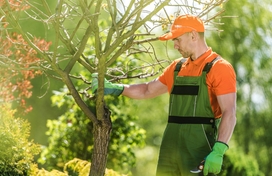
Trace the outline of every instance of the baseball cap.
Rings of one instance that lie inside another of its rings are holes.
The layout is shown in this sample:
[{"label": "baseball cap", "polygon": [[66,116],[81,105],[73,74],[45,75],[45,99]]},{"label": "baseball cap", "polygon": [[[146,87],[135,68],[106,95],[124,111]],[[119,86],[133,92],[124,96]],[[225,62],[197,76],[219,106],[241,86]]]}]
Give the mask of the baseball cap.
[{"label": "baseball cap", "polygon": [[161,40],[167,40],[176,38],[184,34],[185,33],[193,31],[200,32],[204,32],[204,24],[202,20],[195,16],[189,15],[181,15],[183,16],[178,16],[174,21],[171,27],[171,28],[170,32],[163,35],[158,38]]}]

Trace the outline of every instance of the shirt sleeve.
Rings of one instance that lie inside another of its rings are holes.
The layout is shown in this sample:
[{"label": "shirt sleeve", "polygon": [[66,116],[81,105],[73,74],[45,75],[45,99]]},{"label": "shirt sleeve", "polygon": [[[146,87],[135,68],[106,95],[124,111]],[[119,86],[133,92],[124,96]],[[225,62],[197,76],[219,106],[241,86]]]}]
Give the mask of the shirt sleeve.
[{"label": "shirt sleeve", "polygon": [[234,70],[231,64],[225,60],[223,59],[221,59],[217,61],[208,74],[207,78],[208,80],[207,82],[216,96],[231,93],[233,93],[237,91],[236,88],[236,75]]},{"label": "shirt sleeve", "polygon": [[177,63],[180,59],[173,61],[170,65],[165,68],[163,72],[159,77],[159,79],[158,77],[159,81],[168,87],[168,92],[170,92],[172,88],[173,84],[174,70],[176,66]]}]

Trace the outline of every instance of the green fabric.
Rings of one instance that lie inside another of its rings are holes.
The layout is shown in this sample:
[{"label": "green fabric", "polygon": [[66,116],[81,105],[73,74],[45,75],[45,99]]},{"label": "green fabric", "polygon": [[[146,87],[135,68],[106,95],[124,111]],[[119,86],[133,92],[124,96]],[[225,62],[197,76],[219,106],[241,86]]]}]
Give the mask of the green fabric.
[{"label": "green fabric", "polygon": [[[118,96],[122,94],[120,93],[122,93],[124,89],[124,85],[120,84],[114,84],[110,82],[106,79],[104,79],[104,95],[111,95]],[[98,86],[98,84],[97,73],[93,73],[92,76],[93,80],[92,78],[92,86],[91,84],[92,93],[95,94],[97,90]]]},{"label": "green fabric", "polygon": [[[195,176],[196,174],[190,172],[190,170],[196,167],[211,151],[217,136],[217,129],[221,119],[215,120],[215,128],[208,124],[184,124],[168,123],[163,136],[159,157],[157,169],[157,176]],[[202,117],[213,118],[214,116],[210,103],[206,81],[206,72],[203,72],[201,76],[187,77],[181,77],[177,76],[177,72],[174,73],[174,86],[199,86],[199,90],[198,95],[179,95],[171,93],[169,105],[169,116],[188,117]]]},{"label": "green fabric", "polygon": [[227,150],[229,146],[224,143],[220,142],[216,142],[211,153],[207,156],[205,161],[204,168],[203,172],[204,176],[208,175],[208,173],[211,173],[216,174],[220,173],[222,166],[223,160],[223,156]]},{"label": "green fabric", "polygon": [[174,81],[174,85],[181,86],[199,86],[199,91],[198,95],[194,96],[190,95],[175,95],[171,94],[170,98],[170,102],[169,115],[172,116],[190,116],[195,117],[193,116],[210,117],[214,117],[214,115],[211,107],[210,102],[208,91],[208,87],[206,85],[206,74],[204,71],[201,76],[195,76],[177,77]]},{"label": "green fabric", "polygon": [[193,124],[183,124],[183,125],[172,123],[168,123],[166,129],[164,133],[162,144],[160,150],[159,159],[157,169],[157,176],[197,176],[189,171],[197,166],[198,166],[200,162],[204,159],[211,150],[210,144],[214,139],[214,130],[211,125]]}]

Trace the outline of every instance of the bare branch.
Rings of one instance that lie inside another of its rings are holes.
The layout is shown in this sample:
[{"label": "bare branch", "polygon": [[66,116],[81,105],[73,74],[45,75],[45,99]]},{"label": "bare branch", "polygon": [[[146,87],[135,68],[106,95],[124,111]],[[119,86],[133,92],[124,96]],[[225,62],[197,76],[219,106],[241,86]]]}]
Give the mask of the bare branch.
[{"label": "bare branch", "polygon": [[134,44],[138,45],[142,43],[146,43],[159,40],[158,37],[154,37],[156,38],[151,38],[140,40],[138,40],[133,42]]}]

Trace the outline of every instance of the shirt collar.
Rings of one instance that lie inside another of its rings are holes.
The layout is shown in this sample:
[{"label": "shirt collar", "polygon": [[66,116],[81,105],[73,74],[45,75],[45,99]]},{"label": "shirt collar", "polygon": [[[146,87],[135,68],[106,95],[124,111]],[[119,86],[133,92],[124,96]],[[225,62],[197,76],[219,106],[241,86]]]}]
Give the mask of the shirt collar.
[{"label": "shirt collar", "polygon": [[212,55],[212,49],[211,48],[207,48],[209,49],[205,52],[195,60],[188,59],[189,61],[189,63],[191,63],[197,66],[201,64],[205,59],[210,58],[208,57]]}]

